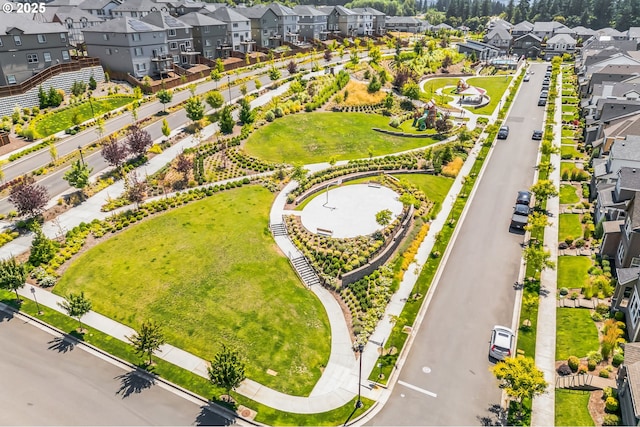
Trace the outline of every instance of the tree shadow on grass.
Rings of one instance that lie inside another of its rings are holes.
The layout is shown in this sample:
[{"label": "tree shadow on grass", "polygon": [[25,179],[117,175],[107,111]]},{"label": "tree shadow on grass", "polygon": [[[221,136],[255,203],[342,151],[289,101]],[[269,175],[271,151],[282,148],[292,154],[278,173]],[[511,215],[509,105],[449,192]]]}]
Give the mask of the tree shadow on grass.
[{"label": "tree shadow on grass", "polygon": [[235,419],[229,419],[217,414],[213,405],[209,405],[205,406],[202,406],[200,412],[193,423],[198,426],[226,426],[231,425],[235,423]]},{"label": "tree shadow on grass", "polygon": [[140,394],[143,390],[151,388],[151,386],[155,385],[155,379],[150,375],[137,368],[136,370],[125,373],[114,378],[120,380],[121,384],[116,394],[121,395],[123,399],[128,397],[132,394]]},{"label": "tree shadow on grass", "polygon": [[502,426],[506,425],[507,419],[507,411],[498,404],[491,404],[487,410],[487,414],[483,416],[476,416],[481,426]]}]

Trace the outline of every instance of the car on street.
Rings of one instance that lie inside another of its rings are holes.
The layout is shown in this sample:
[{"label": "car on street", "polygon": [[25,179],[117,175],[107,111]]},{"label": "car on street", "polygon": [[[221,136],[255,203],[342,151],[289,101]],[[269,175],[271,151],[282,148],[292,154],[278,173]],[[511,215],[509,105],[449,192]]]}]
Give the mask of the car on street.
[{"label": "car on street", "polygon": [[511,357],[515,338],[515,334],[511,329],[504,326],[496,325],[492,330],[489,353],[489,356],[500,361],[504,360],[507,357]]},{"label": "car on street", "polygon": [[540,94],[540,98],[546,98],[544,99],[548,98],[548,92],[549,94],[548,90],[542,90]]},{"label": "car on street", "polygon": [[526,74],[525,75],[523,79],[524,82],[529,82],[530,80],[530,74],[528,73]]},{"label": "car on street", "polygon": [[538,106],[545,106],[546,104],[547,98],[544,98],[540,97],[538,101]]},{"label": "car on street", "polygon": [[507,126],[501,126],[499,130],[497,136],[498,139],[507,139],[509,134],[509,127]]},{"label": "car on street", "polygon": [[528,220],[531,210],[528,205],[520,204],[516,204],[512,217],[510,224],[510,228],[517,229],[523,229],[528,224]]},{"label": "car on street", "polygon": [[516,204],[520,204],[529,206],[530,205],[531,197],[532,193],[526,190],[522,190],[518,192],[516,200]]},{"label": "car on street", "polygon": [[532,139],[535,140],[541,140],[543,135],[543,132],[540,130],[534,130],[532,135]]}]

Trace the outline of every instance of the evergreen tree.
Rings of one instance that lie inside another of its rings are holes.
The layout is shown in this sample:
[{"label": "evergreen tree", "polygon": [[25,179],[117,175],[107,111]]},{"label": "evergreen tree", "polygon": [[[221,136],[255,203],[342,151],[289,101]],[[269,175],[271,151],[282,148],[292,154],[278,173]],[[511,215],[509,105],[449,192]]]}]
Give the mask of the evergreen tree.
[{"label": "evergreen tree", "polygon": [[240,100],[241,109],[239,114],[239,118],[242,123],[244,124],[248,124],[253,123],[254,119],[254,115],[251,109],[250,104],[247,100],[243,98],[243,99]]},{"label": "evergreen tree", "polygon": [[514,20],[515,10],[514,0],[509,0],[506,11],[506,20],[512,23],[514,23],[513,18]]},{"label": "evergreen tree", "polygon": [[232,132],[235,124],[231,113],[231,109],[229,106],[225,106],[221,113],[220,122],[220,129],[222,133],[229,134]]}]

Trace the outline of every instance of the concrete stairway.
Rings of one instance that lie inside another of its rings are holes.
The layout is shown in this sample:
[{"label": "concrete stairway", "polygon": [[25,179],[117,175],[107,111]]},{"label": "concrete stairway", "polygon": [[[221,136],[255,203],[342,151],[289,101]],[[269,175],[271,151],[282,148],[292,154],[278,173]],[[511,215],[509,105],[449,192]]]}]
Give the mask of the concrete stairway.
[{"label": "concrete stairway", "polygon": [[304,283],[309,287],[320,284],[319,278],[313,269],[304,257],[299,257],[291,260],[291,261],[297,273]]},{"label": "concrete stairway", "polygon": [[609,378],[603,378],[587,374],[575,374],[577,375],[560,376],[556,376],[556,388],[561,388],[579,390],[596,390],[608,387],[616,388],[616,383],[615,379]]},{"label": "concrete stairway", "polygon": [[287,230],[284,224],[285,223],[279,223],[277,224],[271,224],[270,227],[272,233],[274,237],[282,236],[286,236],[288,235]]}]

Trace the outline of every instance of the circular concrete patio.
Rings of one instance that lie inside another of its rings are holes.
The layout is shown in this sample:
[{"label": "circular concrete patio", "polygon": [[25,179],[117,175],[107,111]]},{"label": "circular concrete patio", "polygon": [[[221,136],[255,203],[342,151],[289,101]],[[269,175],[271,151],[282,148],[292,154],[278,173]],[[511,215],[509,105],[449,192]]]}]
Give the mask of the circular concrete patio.
[{"label": "circular concrete patio", "polygon": [[348,238],[371,234],[383,228],[376,221],[376,214],[385,209],[391,210],[393,218],[401,214],[403,206],[398,199],[399,195],[389,188],[382,186],[372,186],[365,184],[357,184],[338,187],[331,186],[328,191],[318,195],[307,204],[301,214],[301,221],[305,228],[313,233],[326,234],[336,238]]}]

